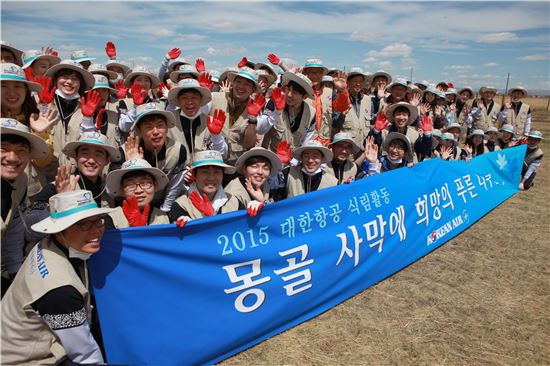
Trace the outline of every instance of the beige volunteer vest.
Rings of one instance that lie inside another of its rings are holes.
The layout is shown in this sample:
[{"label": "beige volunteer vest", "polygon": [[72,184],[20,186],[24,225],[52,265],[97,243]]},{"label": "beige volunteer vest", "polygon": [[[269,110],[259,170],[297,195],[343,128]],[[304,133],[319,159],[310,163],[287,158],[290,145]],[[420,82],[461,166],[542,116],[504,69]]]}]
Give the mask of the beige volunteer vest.
[{"label": "beige volunteer vest", "polygon": [[[189,199],[187,195],[183,195],[178,198],[175,203],[179,204],[184,210],[188,212],[190,219],[197,219],[205,217],[198,209],[196,209]],[[227,194],[228,200],[225,204],[216,214],[218,214],[235,211],[239,210],[239,206],[237,198]]]},{"label": "beige volunteer vest", "polygon": [[[252,200],[251,196],[241,182],[239,178],[235,178],[227,184],[227,185],[224,189],[225,193],[229,195],[236,198],[245,208],[248,204]],[[270,188],[268,182],[266,181],[263,186],[262,189],[264,200],[268,200],[269,198]]]},{"label": "beige volunteer vest", "polygon": [[[123,212],[121,207],[117,207],[116,210],[112,211],[109,215],[112,219],[114,225],[116,229],[126,228],[130,227],[129,223]],[[169,224],[169,219],[166,213],[155,207],[152,207],[152,211],[150,215],[148,225],[152,225]]]},{"label": "beige volunteer vest", "polygon": [[366,138],[371,128],[370,122],[372,117],[372,97],[363,95],[359,108],[359,115],[356,114],[355,109],[351,107],[346,116],[342,127],[339,132],[351,133],[353,139],[359,146],[363,146],[365,138]]},{"label": "beige volunteer vest", "polygon": [[[323,87],[321,96],[322,110],[322,119],[320,128],[317,131],[318,136],[322,139],[331,140],[332,136],[332,98],[333,88]],[[305,103],[309,104],[315,112],[314,99],[307,98]]]},{"label": "beige volunteer vest", "polygon": [[[306,193],[304,186],[303,174],[301,170],[302,166],[300,165],[291,167],[288,176],[287,186],[288,194],[288,198],[296,196],[302,194]],[[318,190],[338,185],[338,180],[334,176],[329,174],[323,170],[320,184]]]},{"label": "beige volunteer vest", "polygon": [[[22,266],[2,301],[2,364],[7,365],[51,365],[56,363],[67,355],[62,345],[48,326],[33,309],[32,304],[50,291],[63,286],[72,286],[83,296],[90,324],[91,308],[87,285],[82,282],[63,252],[46,238],[32,249]],[[83,278],[87,278],[87,273],[83,273]]]},{"label": "beige volunteer vest", "polygon": [[[497,116],[500,111],[501,106],[493,100],[493,106],[489,114],[486,107],[481,108],[481,111],[478,117],[474,119],[472,129],[481,129],[485,131],[490,127],[494,126],[494,125],[497,120]],[[477,107],[477,100],[473,104],[474,107]]]},{"label": "beige volunteer vest", "polygon": [[523,136],[525,131],[525,125],[527,121],[528,113],[530,109],[529,105],[522,102],[520,109],[517,116],[513,108],[507,110],[507,118],[506,122],[500,124],[499,129],[505,123],[510,124],[514,126],[514,134],[517,136]]},{"label": "beige volunteer vest", "polygon": [[279,118],[271,129],[265,134],[262,142],[262,146],[267,149],[276,152],[278,144],[283,140],[287,141],[291,144],[291,149],[294,149],[302,145],[303,140],[307,134],[309,130],[313,130],[316,128],[310,124],[315,115],[315,111],[312,105],[308,103],[304,103],[304,108],[298,129],[294,133],[292,132],[288,113],[284,111],[281,113]]},{"label": "beige volunteer vest", "polygon": [[27,185],[28,179],[26,174],[20,174],[15,180],[13,184],[13,189],[11,195],[12,202],[5,221],[0,217],[0,240],[3,241],[6,233],[7,227],[11,222],[17,210],[19,205],[25,196],[27,189]]},{"label": "beige volunteer vest", "polygon": [[329,174],[337,178],[339,184],[351,177],[354,179],[357,173],[357,166],[353,161],[349,160],[347,160],[344,165],[344,168],[342,177],[337,177],[332,162],[328,163],[326,168],[325,171]]},{"label": "beige volunteer vest", "polygon": [[193,146],[188,146],[187,140],[185,139],[181,120],[179,113],[179,108],[174,113],[176,119],[176,123],[175,127],[170,128],[167,136],[184,145],[188,154],[186,164],[189,165],[192,163],[192,156],[195,152],[209,150],[211,149],[211,135],[207,125],[207,115],[203,114],[200,115],[200,124],[196,130],[195,137],[192,142]]},{"label": "beige volunteer vest", "polygon": [[538,148],[526,156],[524,163],[527,167],[535,160],[539,158],[543,155],[543,152],[541,148],[539,146]]}]

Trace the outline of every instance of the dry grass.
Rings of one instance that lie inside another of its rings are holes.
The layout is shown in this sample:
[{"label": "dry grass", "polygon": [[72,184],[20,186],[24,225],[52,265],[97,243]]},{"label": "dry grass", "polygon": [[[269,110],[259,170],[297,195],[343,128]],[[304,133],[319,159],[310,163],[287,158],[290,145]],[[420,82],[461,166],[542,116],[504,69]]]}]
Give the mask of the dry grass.
[{"label": "dry grass", "polygon": [[[490,213],[472,227],[436,251],[390,278],[363,292],[323,314],[266,341],[223,362],[225,365],[550,365],[550,279],[548,266],[550,262],[549,197],[550,176],[549,165],[550,158],[546,157],[535,180],[536,186],[528,191],[519,193]],[[534,126],[550,139],[550,112],[536,112],[534,116]],[[543,141],[543,150],[550,153],[550,143],[548,139]]]},{"label": "dry grass", "polygon": [[[532,111],[548,111],[549,109],[549,99],[550,97],[546,96],[530,96],[521,100],[524,100],[522,101],[530,105]],[[495,97],[495,101],[500,104],[502,100],[502,96],[500,95]]]}]

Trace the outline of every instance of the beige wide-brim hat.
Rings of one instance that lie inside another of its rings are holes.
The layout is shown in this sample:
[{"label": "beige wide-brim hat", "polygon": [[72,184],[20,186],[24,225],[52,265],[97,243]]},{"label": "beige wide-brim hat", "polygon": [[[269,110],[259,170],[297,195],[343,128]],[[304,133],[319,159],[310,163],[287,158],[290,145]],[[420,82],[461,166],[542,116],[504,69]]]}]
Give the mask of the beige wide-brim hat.
[{"label": "beige wide-brim hat", "polygon": [[181,57],[174,59],[169,61],[167,72],[169,73],[175,70],[181,65],[190,65],[190,63],[188,59]]},{"label": "beige wide-brim hat", "polygon": [[116,94],[117,90],[111,87],[108,80],[107,76],[98,73],[93,75],[95,80],[94,86],[91,90],[102,89],[107,89],[111,92]]},{"label": "beige wide-brim hat", "polygon": [[308,140],[301,146],[295,149],[293,155],[295,159],[301,162],[302,157],[302,153],[307,150],[317,150],[321,152],[323,156],[322,163],[327,163],[333,160],[333,154],[331,150],[324,146],[317,140]]},{"label": "beige wide-brim hat", "polygon": [[323,70],[323,75],[327,74],[329,70],[325,65],[324,67],[323,61],[320,59],[307,59],[302,69],[302,72],[309,68],[319,68]]},{"label": "beige wide-brim hat", "polygon": [[396,109],[402,107],[406,108],[409,112],[409,118],[407,123],[410,125],[415,121],[418,115],[418,109],[417,107],[405,102],[400,102],[398,103],[392,104],[388,109],[387,113],[387,117],[390,122],[394,124],[394,116],[393,116]]},{"label": "beige wide-brim hat", "polygon": [[211,101],[211,92],[206,88],[201,86],[197,80],[193,79],[181,79],[177,84],[177,85],[172,87],[169,92],[168,97],[169,102],[173,105],[178,107],[178,102],[177,98],[179,93],[184,90],[193,90],[198,91],[201,95],[201,107],[207,104]]},{"label": "beige wide-brim hat", "polygon": [[384,71],[376,71],[371,77],[372,80],[374,81],[375,78],[379,76],[383,76],[386,77],[388,85],[392,83],[392,78],[390,74]]},{"label": "beige wide-brim hat", "polygon": [[110,67],[120,67],[123,71],[124,78],[125,77],[132,71],[130,67],[121,61],[113,60],[109,60],[105,65],[107,69]]},{"label": "beige wide-brim hat", "polygon": [[104,215],[116,210],[109,208],[100,208],[94,200],[92,192],[78,189],[73,191],[65,192],[56,194],[49,199],[50,216],[31,226],[31,229],[38,233],[49,234],[58,233],[66,229],[76,223],[86,218],[98,215]]},{"label": "beige wide-brim hat", "polygon": [[282,164],[280,158],[273,152],[262,147],[255,147],[242,154],[237,160],[235,166],[236,171],[244,175],[244,169],[246,161],[251,157],[255,157],[258,156],[263,157],[269,160],[271,167],[270,172],[270,176],[276,176],[282,168]]},{"label": "beige wide-brim hat", "polygon": [[45,75],[52,77],[53,80],[57,72],[64,69],[69,69],[75,71],[80,74],[83,78],[86,84],[86,90],[93,88],[95,81],[93,74],[83,68],[79,62],[72,60],[62,60],[61,62],[51,67],[46,71]]},{"label": "beige wide-brim hat", "polygon": [[163,116],[165,118],[168,128],[173,128],[176,124],[176,119],[174,113],[163,109],[160,103],[152,102],[137,106],[136,111],[136,115],[130,129],[132,131],[134,130],[141,119],[148,115],[154,115],[154,114]]},{"label": "beige wide-brim hat", "polygon": [[107,69],[107,65],[98,63],[93,63],[88,67],[88,71],[95,75],[96,74],[103,75],[107,77],[109,79],[116,79],[117,77],[117,73],[113,71]]},{"label": "beige wide-brim hat", "polygon": [[85,132],[80,135],[79,140],[70,142],[66,144],[62,151],[66,155],[72,158],[76,158],[77,153],[77,149],[81,146],[90,146],[99,147],[105,150],[107,153],[111,162],[118,161],[122,158],[118,148],[109,144],[106,136],[98,132]]},{"label": "beige wide-brim hat", "polygon": [[160,81],[157,76],[156,76],[143,66],[137,66],[125,77],[124,82],[124,86],[128,88],[130,88],[131,87],[133,83],[135,78],[140,75],[149,77],[151,81],[151,89],[155,89],[159,86]]},{"label": "beige wide-brim hat", "polygon": [[277,76],[277,73],[271,65],[265,63],[259,62],[255,64],[255,70],[268,69],[265,71],[270,70],[268,71],[276,80]]},{"label": "beige wide-brim hat", "polygon": [[472,138],[474,136],[479,136],[483,138],[485,137],[485,132],[481,129],[475,129],[471,131],[471,132],[468,136],[468,138]]},{"label": "beige wide-brim hat", "polygon": [[177,83],[178,83],[179,79],[179,75],[184,74],[188,74],[193,76],[196,78],[198,78],[200,74],[196,69],[195,66],[187,64],[181,64],[178,68],[171,72],[170,73],[169,77],[172,82]]},{"label": "beige wide-brim hat", "polygon": [[291,81],[295,82],[299,85],[305,90],[308,97],[314,99],[315,96],[314,93],[311,81],[303,74],[290,72],[285,72],[282,76],[282,85],[285,86]]},{"label": "beige wide-brim hat", "polygon": [[36,82],[31,81],[27,80],[24,72],[22,68],[16,64],[10,63],[2,63],[0,66],[0,81],[14,81],[21,82],[26,84],[30,91],[34,91],[38,93],[42,90],[42,85]]},{"label": "beige wide-brim hat", "polygon": [[479,89],[479,94],[482,94],[487,91],[491,91],[495,93],[495,94],[497,93],[497,89],[495,87],[489,86],[484,86]]},{"label": "beige wide-brim hat", "polygon": [[470,87],[464,87],[462,88],[457,91],[458,95],[461,95],[462,92],[467,91],[470,93],[470,98],[472,98],[475,94],[472,88]]},{"label": "beige wide-brim hat", "polygon": [[454,146],[455,146],[459,143],[458,142],[455,138],[453,134],[448,132],[444,132],[442,135],[442,139],[445,141],[452,141]]},{"label": "beige wide-brim hat", "polygon": [[257,71],[249,67],[245,66],[246,67],[239,68],[237,72],[238,73],[229,73],[227,78],[229,82],[234,82],[235,78],[240,77],[249,80],[253,82],[257,90],[260,90],[260,87],[258,83],[258,76]]},{"label": "beige wide-brim hat", "polygon": [[122,180],[124,175],[130,172],[143,171],[152,175],[155,180],[155,192],[162,191],[168,184],[169,180],[166,174],[161,170],[151,166],[145,159],[132,159],[124,162],[120,169],[114,170],[109,173],[106,178],[106,188],[108,193],[114,197],[123,196],[123,193],[121,189]]},{"label": "beige wide-brim hat", "polygon": [[331,143],[331,146],[337,143],[342,142],[347,142],[351,144],[352,144],[353,150],[353,154],[355,154],[361,150],[360,146],[355,142],[351,134],[343,132],[342,132],[335,134]]},{"label": "beige wide-brim hat", "polygon": [[445,132],[449,132],[450,130],[454,128],[458,128],[460,131],[461,136],[465,134],[465,133],[461,125],[455,122],[450,124],[446,127],[445,127],[443,131]]},{"label": "beige wide-brim hat", "polygon": [[383,150],[388,153],[388,149],[391,143],[396,140],[400,140],[404,142],[407,148],[406,155],[409,160],[412,160],[413,156],[413,152],[412,150],[411,143],[407,137],[407,136],[398,132],[390,132],[384,139],[383,146]]},{"label": "beige wide-brim hat", "polygon": [[223,82],[228,79],[230,74],[236,74],[238,71],[238,69],[233,67],[230,67],[222,72],[219,76],[219,81],[220,83]]},{"label": "beige wide-brim hat", "polygon": [[61,58],[51,55],[45,54],[41,51],[37,50],[29,50],[22,54],[23,63],[22,68],[25,69],[29,67],[36,61],[43,59],[47,60],[52,66],[61,62]]},{"label": "beige wide-brim hat", "polygon": [[206,150],[193,153],[193,161],[190,168],[194,169],[205,166],[216,166],[220,167],[224,169],[224,173],[228,174],[232,174],[235,172],[235,168],[225,163],[221,154],[219,151],[211,150]]},{"label": "beige wide-brim hat", "polygon": [[264,69],[258,69],[260,70],[256,70],[258,78],[258,81],[262,76],[265,77],[267,79],[267,83],[269,87],[270,86],[275,82],[277,78],[273,75]]},{"label": "beige wide-brim hat", "polygon": [[511,88],[508,93],[510,95],[515,91],[520,91],[524,97],[528,96],[528,93],[526,89],[520,86],[516,86],[516,87]]},{"label": "beige wide-brim hat", "polygon": [[0,135],[4,135],[8,134],[15,135],[22,137],[29,141],[30,147],[30,159],[40,159],[44,158],[48,155],[49,149],[47,143],[40,137],[31,133],[27,126],[22,124],[16,120],[11,118],[0,118]]},{"label": "beige wide-brim hat", "polygon": [[23,65],[22,57],[23,51],[20,50],[12,46],[8,42],[2,41],[0,41],[0,47],[1,49],[5,49],[13,53],[15,58],[16,63],[19,67]]}]

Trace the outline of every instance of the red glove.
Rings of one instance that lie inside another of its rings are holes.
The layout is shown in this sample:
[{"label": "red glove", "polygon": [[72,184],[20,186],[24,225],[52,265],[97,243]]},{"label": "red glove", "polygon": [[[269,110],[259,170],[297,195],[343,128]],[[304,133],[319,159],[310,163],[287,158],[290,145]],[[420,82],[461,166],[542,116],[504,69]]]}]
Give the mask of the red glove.
[{"label": "red glove", "polygon": [[177,227],[182,228],[186,225],[187,221],[185,218],[181,217],[176,220],[176,223]]},{"label": "red glove", "polygon": [[271,98],[274,102],[276,109],[279,111],[283,110],[285,106],[286,102],[287,95],[281,91],[281,88],[277,87],[275,88],[274,88],[271,94]]},{"label": "red glove", "polygon": [[527,144],[527,137],[522,137],[519,141],[519,145]]},{"label": "red glove", "polygon": [[428,117],[430,116],[423,115],[425,116],[421,116],[421,119],[419,127],[422,130],[427,133],[431,133],[433,130],[433,125],[431,119]]},{"label": "red glove", "polygon": [[447,84],[449,88],[453,88],[454,90],[455,87],[453,83],[450,82]]},{"label": "red glove", "polygon": [[208,129],[212,135],[218,135],[221,131],[222,130],[225,123],[226,117],[226,116],[225,112],[221,109],[215,109],[213,119],[209,114],[207,117],[207,125]]},{"label": "red glove", "polygon": [[107,55],[110,59],[116,59],[117,54],[116,52],[116,48],[114,43],[110,41],[109,40],[106,44],[105,51]]},{"label": "red glove", "polygon": [[101,108],[98,113],[96,119],[96,128],[99,132],[100,131],[103,124],[106,110],[103,108]]},{"label": "red glove", "polygon": [[181,50],[178,48],[173,48],[167,53],[166,58],[174,60],[172,59],[174,59],[178,58],[181,54]]},{"label": "red glove", "polygon": [[205,63],[203,59],[201,58],[197,58],[199,59],[196,59],[195,67],[198,72],[201,73],[205,71]]},{"label": "red glove", "polygon": [[246,57],[243,57],[241,61],[238,64],[238,68],[240,68],[246,66],[246,64],[248,61]]},{"label": "red glove", "polygon": [[212,81],[212,77],[209,73],[202,71],[199,76],[198,79],[200,86],[204,87],[210,90],[211,91],[213,90],[214,84]]},{"label": "red glove", "polygon": [[81,111],[83,116],[88,117],[93,117],[94,114],[101,101],[98,91],[92,90],[86,95],[81,98]]},{"label": "red glove", "polygon": [[268,61],[274,65],[279,65],[281,62],[280,58],[279,58],[274,54],[269,54],[267,57]]},{"label": "red glove", "polygon": [[258,213],[265,205],[265,201],[264,201],[256,208],[249,207],[247,208],[247,212],[248,216],[255,217]]},{"label": "red glove", "polygon": [[265,106],[266,102],[265,98],[263,94],[258,94],[254,100],[250,99],[249,100],[247,106],[247,111],[248,115],[252,116],[257,117]]},{"label": "red glove", "polygon": [[292,158],[293,156],[293,151],[292,153],[291,147],[288,141],[284,140],[282,140],[278,145],[276,151],[276,153],[280,159],[283,164],[288,164]]},{"label": "red glove", "polygon": [[35,79],[34,72],[32,68],[33,67],[26,67],[28,68],[24,69],[24,72],[28,81],[34,81]]},{"label": "red glove", "polygon": [[389,124],[389,123],[385,114],[381,113],[379,113],[376,118],[375,124],[374,127],[377,131],[381,131],[385,129]]},{"label": "red glove", "polygon": [[132,86],[131,87],[132,98],[134,102],[135,105],[142,105],[144,102],[147,95],[147,94],[143,89],[142,85],[140,83],[134,82]]},{"label": "red glove", "polygon": [[117,90],[116,97],[119,99],[124,99],[127,95],[129,89],[123,85],[123,80],[118,80],[116,85],[113,87]]},{"label": "red glove", "polygon": [[143,214],[140,210],[138,206],[138,202],[136,197],[132,195],[123,201],[123,205],[122,210],[129,223],[130,227],[144,226],[147,225],[149,212],[150,210],[150,205],[148,204],[144,207]]},{"label": "red glove", "polygon": [[332,106],[333,110],[342,113],[346,112],[350,108],[350,104],[349,91],[346,89],[345,91],[338,94],[337,98],[334,102],[333,100]]},{"label": "red glove", "polygon": [[349,177],[341,183],[345,184],[349,184],[354,181],[354,177],[352,176]]},{"label": "red glove", "polygon": [[41,92],[38,94],[40,103],[45,105],[49,104],[53,100],[56,89],[56,88],[52,86],[52,78],[48,76],[38,76],[35,80],[42,85],[43,88]]},{"label": "red glove", "polygon": [[193,191],[189,196],[189,198],[194,207],[196,208],[202,213],[206,216],[213,216],[215,212],[213,207],[207,196],[203,193],[201,199],[201,195],[196,191]]}]

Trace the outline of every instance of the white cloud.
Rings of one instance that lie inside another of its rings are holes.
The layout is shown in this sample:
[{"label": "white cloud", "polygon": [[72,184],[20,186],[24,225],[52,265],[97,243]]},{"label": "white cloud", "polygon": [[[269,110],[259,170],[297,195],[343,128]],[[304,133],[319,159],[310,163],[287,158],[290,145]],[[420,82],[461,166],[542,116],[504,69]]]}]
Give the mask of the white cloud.
[{"label": "white cloud", "polygon": [[458,73],[463,73],[474,68],[473,67],[472,65],[448,65],[443,67],[445,68],[444,69],[456,71],[454,72]]},{"label": "white cloud", "polygon": [[483,65],[485,67],[495,67],[499,66],[499,64],[495,62],[490,62]]},{"label": "white cloud", "polygon": [[391,61],[382,61],[378,63],[379,68],[384,69],[391,69],[393,65]]},{"label": "white cloud", "polygon": [[515,41],[519,39],[515,33],[507,32],[501,32],[499,33],[494,33],[482,35],[477,41],[481,43],[497,43],[502,42]]},{"label": "white cloud", "polygon": [[380,35],[376,33],[370,32],[359,31],[355,31],[351,33],[350,37],[352,40],[370,42],[378,40],[380,37]]},{"label": "white cloud", "polygon": [[373,57],[409,57],[412,52],[412,48],[406,44],[402,43],[394,43],[385,47],[380,51],[369,51],[366,55]]},{"label": "white cloud", "polygon": [[218,48],[210,47],[206,49],[205,53],[211,56],[229,56],[233,55],[244,56],[247,51],[248,51],[246,48],[242,47],[226,47]]},{"label": "white cloud", "polygon": [[519,57],[516,59],[523,61],[544,61],[549,59],[549,56],[546,54],[536,54],[534,55],[528,55]]},{"label": "white cloud", "polygon": [[204,40],[208,38],[207,36],[196,34],[178,34],[174,39],[175,42],[199,42]]},{"label": "white cloud", "polygon": [[166,28],[160,28],[154,32],[154,35],[158,37],[170,37],[174,35],[174,31],[170,30]]}]

